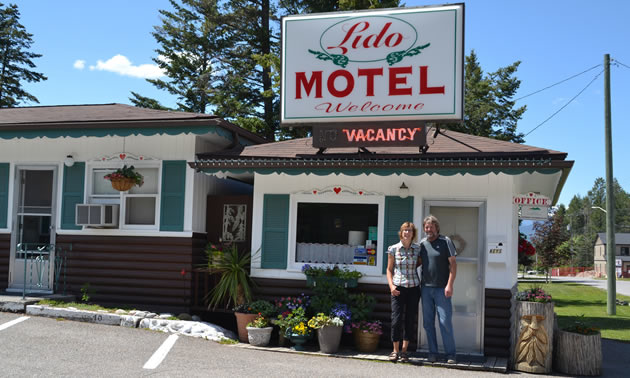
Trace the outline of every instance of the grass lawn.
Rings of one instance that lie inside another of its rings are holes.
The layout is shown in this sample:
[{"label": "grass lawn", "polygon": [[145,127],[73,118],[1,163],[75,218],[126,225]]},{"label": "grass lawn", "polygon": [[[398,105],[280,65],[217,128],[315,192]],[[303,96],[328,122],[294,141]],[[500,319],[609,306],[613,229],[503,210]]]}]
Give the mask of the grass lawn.
[{"label": "grass lawn", "polygon": [[[587,326],[594,326],[601,330],[602,337],[621,341],[630,342],[630,306],[616,306],[616,316],[607,315],[607,294],[604,290],[575,283],[519,283],[518,287],[520,291],[533,287],[542,287],[544,291],[553,296],[554,308],[558,318],[558,326],[562,329],[578,321],[582,322]],[[630,301],[630,297],[618,294],[616,299]]]}]

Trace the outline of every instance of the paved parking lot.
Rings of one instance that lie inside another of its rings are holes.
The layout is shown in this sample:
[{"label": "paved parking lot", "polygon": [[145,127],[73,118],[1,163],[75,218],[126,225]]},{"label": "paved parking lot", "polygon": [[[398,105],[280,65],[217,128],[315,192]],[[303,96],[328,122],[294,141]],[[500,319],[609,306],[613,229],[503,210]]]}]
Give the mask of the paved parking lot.
[{"label": "paved parking lot", "polygon": [[207,376],[308,377],[334,376],[345,377],[366,377],[430,375],[434,378],[445,377],[475,377],[502,376],[496,373],[466,371],[379,362],[252,350],[184,336],[175,336],[159,332],[53,319],[0,312],[0,377],[42,376],[69,377],[134,377],[138,376],[187,377]]}]

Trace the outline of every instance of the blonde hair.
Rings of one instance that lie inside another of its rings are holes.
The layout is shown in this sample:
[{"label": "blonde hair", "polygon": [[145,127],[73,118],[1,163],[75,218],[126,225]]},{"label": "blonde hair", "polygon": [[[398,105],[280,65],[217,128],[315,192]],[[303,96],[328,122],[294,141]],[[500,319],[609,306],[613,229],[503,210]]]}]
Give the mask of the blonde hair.
[{"label": "blonde hair", "polygon": [[399,239],[402,239],[402,233],[403,229],[411,228],[413,231],[412,243],[417,241],[418,231],[417,227],[411,222],[404,222],[401,226],[398,233]]},{"label": "blonde hair", "polygon": [[439,221],[435,216],[432,215],[426,216],[423,221],[423,229],[425,224],[431,222],[436,228],[436,230],[439,234],[440,230],[440,225]]}]

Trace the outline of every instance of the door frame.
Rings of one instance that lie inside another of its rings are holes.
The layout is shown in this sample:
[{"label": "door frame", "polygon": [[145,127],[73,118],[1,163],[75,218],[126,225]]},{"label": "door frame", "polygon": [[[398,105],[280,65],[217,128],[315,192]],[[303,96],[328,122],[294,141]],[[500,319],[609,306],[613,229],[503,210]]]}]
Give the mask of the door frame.
[{"label": "door frame", "polygon": [[[11,228],[9,270],[9,279],[7,292],[21,292],[24,288],[23,284],[15,285],[13,280],[14,274],[18,275],[22,272],[15,272],[15,262],[17,250],[18,229],[17,224],[17,215],[19,207],[19,201],[21,193],[21,180],[20,173],[23,171],[52,171],[53,175],[52,180],[51,197],[50,241],[48,243],[54,246],[56,242],[56,224],[58,212],[57,210],[58,180],[59,166],[54,164],[16,164],[13,175],[13,193],[11,217]],[[40,290],[26,289],[29,292],[53,293],[54,278],[55,274],[55,248],[51,248],[49,256],[48,281],[48,288]]]},{"label": "door frame", "polygon": [[[419,224],[422,225],[422,220],[431,213],[429,211],[432,206],[447,207],[461,207],[478,208],[478,236],[477,247],[478,251],[477,262],[477,281],[479,289],[478,313],[479,313],[478,329],[479,343],[478,352],[462,352],[465,354],[480,355],[484,355],[485,321],[485,268],[486,260],[485,256],[486,234],[487,212],[487,201],[478,199],[424,199],[422,205],[423,215]],[[419,310],[418,323],[418,343],[417,348],[420,350],[421,333],[424,332],[422,321],[422,304],[420,300],[418,306]],[[457,335],[457,330],[454,325],[454,333]],[[436,333],[440,332],[436,325]],[[455,339],[457,344],[457,336]]]}]

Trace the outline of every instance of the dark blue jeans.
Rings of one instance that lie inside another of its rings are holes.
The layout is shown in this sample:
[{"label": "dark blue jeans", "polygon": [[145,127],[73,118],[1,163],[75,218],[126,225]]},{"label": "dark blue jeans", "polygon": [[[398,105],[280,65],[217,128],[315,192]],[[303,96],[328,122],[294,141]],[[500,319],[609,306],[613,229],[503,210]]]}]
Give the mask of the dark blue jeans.
[{"label": "dark blue jeans", "polygon": [[397,290],[401,292],[399,296],[391,296],[391,338],[392,342],[398,342],[402,340],[410,340],[414,332],[414,327],[417,323],[416,318],[418,310],[418,304],[420,296],[420,287],[418,286],[409,288],[397,286]]}]

